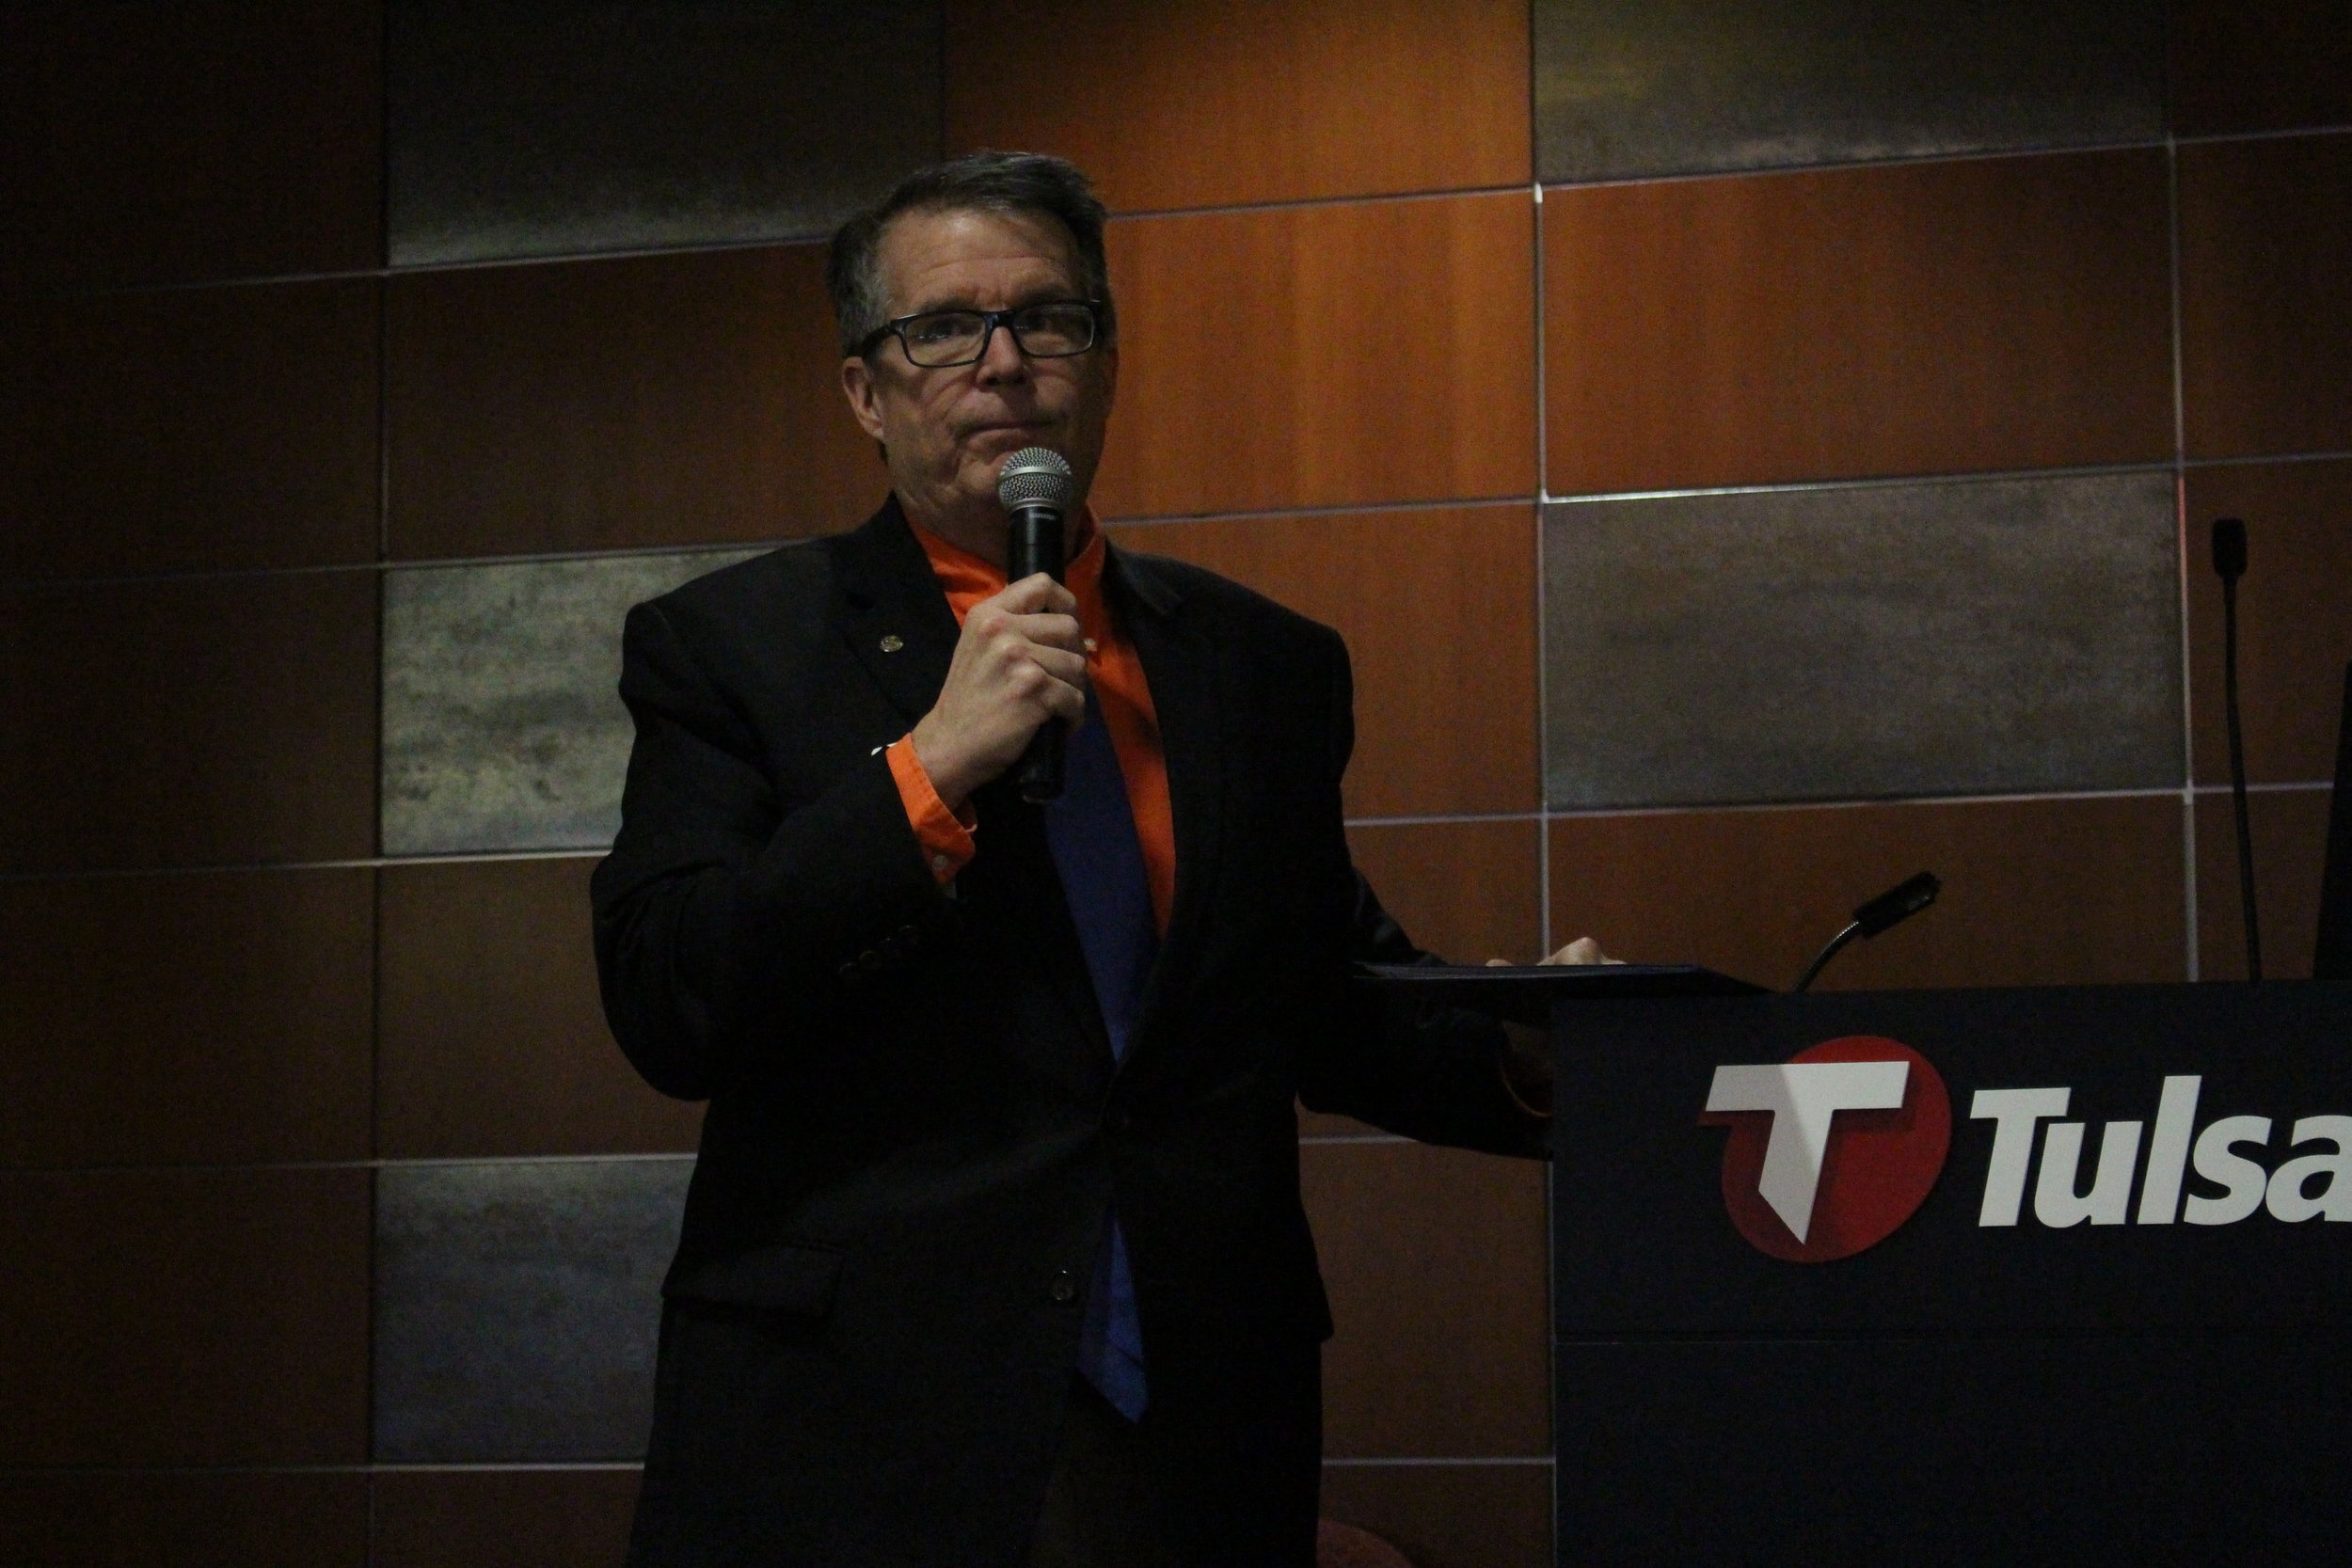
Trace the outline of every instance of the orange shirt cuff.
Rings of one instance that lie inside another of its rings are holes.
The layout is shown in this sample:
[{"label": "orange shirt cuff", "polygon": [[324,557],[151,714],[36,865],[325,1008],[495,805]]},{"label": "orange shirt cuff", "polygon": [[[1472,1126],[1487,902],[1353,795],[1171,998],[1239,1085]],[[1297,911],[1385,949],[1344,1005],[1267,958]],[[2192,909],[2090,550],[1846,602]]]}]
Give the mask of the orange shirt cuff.
[{"label": "orange shirt cuff", "polygon": [[936,880],[944,886],[957,876],[976,852],[972,831],[977,821],[968,804],[961,813],[951,812],[943,801],[915,753],[911,734],[886,748],[886,757],[909,819]]}]

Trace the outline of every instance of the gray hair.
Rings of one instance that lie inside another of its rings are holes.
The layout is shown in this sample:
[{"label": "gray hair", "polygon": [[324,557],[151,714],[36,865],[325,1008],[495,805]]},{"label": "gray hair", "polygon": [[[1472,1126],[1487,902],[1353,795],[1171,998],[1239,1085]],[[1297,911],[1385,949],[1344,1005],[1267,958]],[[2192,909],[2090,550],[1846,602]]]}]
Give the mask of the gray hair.
[{"label": "gray hair", "polygon": [[971,211],[1047,215],[1060,222],[1074,241],[1084,295],[1101,305],[1101,342],[1116,341],[1116,315],[1110,293],[1103,235],[1106,213],[1086,175],[1069,161],[1041,153],[980,151],[928,166],[906,177],[876,204],[851,216],[834,233],[825,275],[844,357],[857,355],[889,318],[890,307],[880,261],[880,243],[891,221],[907,213]]}]

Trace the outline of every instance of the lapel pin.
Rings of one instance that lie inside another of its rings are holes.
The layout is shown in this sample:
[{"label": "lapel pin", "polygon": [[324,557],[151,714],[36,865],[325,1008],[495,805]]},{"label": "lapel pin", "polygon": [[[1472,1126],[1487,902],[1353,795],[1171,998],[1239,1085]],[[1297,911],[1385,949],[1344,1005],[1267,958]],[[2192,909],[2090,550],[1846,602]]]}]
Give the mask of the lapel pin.
[{"label": "lapel pin", "polygon": [[904,645],[903,640],[896,634],[887,634],[880,640],[880,649],[885,653],[895,653],[901,650]]}]

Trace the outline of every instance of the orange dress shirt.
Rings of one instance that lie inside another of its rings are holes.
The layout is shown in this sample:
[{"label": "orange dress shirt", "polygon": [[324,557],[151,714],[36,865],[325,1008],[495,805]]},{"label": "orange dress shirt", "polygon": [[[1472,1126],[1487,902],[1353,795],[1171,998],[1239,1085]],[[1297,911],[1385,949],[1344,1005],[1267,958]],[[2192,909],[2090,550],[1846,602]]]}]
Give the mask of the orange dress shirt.
[{"label": "orange dress shirt", "polygon": [[[1103,532],[1089,507],[1078,518],[1076,548],[1064,571],[1086,642],[1089,678],[1120,769],[1145,866],[1156,925],[1165,937],[1172,905],[1175,864],[1174,837],[1164,747],[1152,701],[1137,653],[1110,612],[1101,589],[1105,549]],[[976,853],[975,820],[968,806],[961,817],[946,807],[915,754],[911,734],[887,748],[887,758],[911,822],[940,883],[951,881]],[[911,524],[961,626],[973,607],[1008,587],[1002,569],[920,527]]]}]

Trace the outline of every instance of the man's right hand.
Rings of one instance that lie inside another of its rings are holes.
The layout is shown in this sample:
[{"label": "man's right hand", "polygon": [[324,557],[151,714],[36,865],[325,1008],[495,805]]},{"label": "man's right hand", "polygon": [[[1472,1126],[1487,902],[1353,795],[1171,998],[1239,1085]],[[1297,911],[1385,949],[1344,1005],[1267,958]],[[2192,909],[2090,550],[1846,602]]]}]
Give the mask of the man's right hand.
[{"label": "man's right hand", "polygon": [[960,810],[972,792],[1013,766],[1041,724],[1053,717],[1079,725],[1086,712],[1086,659],[1074,596],[1041,572],[1013,584],[968,611],[939,701],[912,732],[914,753],[941,799],[951,810]]}]

